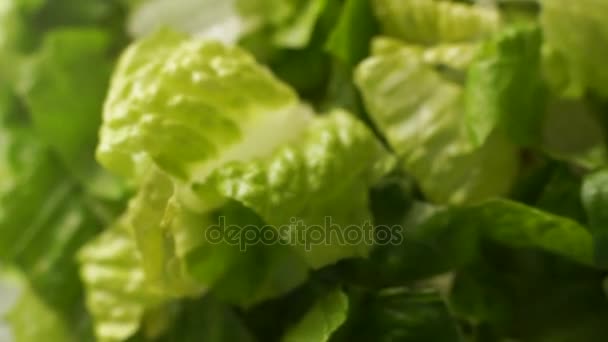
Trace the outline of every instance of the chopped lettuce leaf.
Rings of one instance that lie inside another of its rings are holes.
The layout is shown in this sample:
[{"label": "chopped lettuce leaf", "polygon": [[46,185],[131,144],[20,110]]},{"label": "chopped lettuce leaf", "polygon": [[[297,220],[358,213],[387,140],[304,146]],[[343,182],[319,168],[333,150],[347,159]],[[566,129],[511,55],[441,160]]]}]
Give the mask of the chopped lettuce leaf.
[{"label": "chopped lettuce leaf", "polygon": [[166,280],[164,271],[166,266],[165,264],[172,247],[169,240],[161,226],[168,200],[173,195],[173,184],[169,178],[157,170],[151,169],[150,173],[144,180],[141,185],[138,193],[130,200],[128,208],[125,214],[125,221],[128,222],[139,251],[147,281],[153,284],[163,284]]},{"label": "chopped lettuce leaf", "polygon": [[106,105],[97,156],[101,163],[109,169],[133,179],[146,167],[140,162],[148,157],[164,170],[178,178],[203,181],[210,171],[228,161],[245,159],[270,153],[279,143],[296,138],[308,119],[307,113],[301,111],[294,92],[278,81],[263,67],[257,64],[251,55],[236,47],[228,47],[219,43],[192,39],[167,31],[161,31],[142,40],[128,48],[122,57],[113,79]]},{"label": "chopped lettuce leaf", "polygon": [[434,63],[455,54],[458,48],[450,53],[434,53],[425,58],[422,48],[416,46],[398,45],[393,41],[378,40],[374,49],[374,55],[360,64],[356,71],[355,79],[373,121],[384,135],[393,149],[402,159],[403,166],[420,184],[422,191],[430,200],[441,203],[458,203],[476,201],[507,193],[516,174],[518,164],[517,151],[499,131],[494,134],[479,149],[473,149],[465,132],[465,117],[464,92],[461,86],[433,67]]},{"label": "chopped lettuce leaf", "polygon": [[214,218],[213,214],[208,212],[200,213],[190,210],[173,196],[167,204],[166,213],[160,226],[171,236],[173,244],[173,252],[167,254],[165,263],[171,279],[182,281],[185,285],[190,283],[192,287],[199,287],[204,290],[213,287],[232,267],[239,255],[239,248],[225,243],[212,244],[206,238],[209,229],[214,229],[214,225],[219,223]]},{"label": "chopped lettuce leaf", "polygon": [[[195,191],[207,204],[218,200],[233,199],[252,209],[267,223],[278,229],[288,226],[287,236],[280,238],[291,240],[312,267],[317,268],[333,263],[345,257],[366,256],[373,242],[361,239],[355,243],[341,243],[337,236],[331,243],[305,244],[297,238],[306,233],[306,227],[315,226],[330,231],[334,225],[343,230],[353,224],[367,234],[373,228],[368,206],[368,189],[380,179],[393,165],[393,160],[369,130],[360,122],[344,111],[335,111],[322,118],[314,120],[298,142],[279,149],[270,158],[246,163],[235,162],[226,165],[211,175],[206,183],[195,185]],[[330,217],[332,227],[327,226]]]},{"label": "chopped lettuce leaf", "polygon": [[503,130],[513,142],[522,145],[531,145],[539,141],[540,131],[543,115],[543,89],[540,71],[540,49],[541,41],[540,30],[534,26],[518,26],[511,28],[505,29],[483,47],[480,54],[468,70],[466,89],[466,108],[467,126],[473,142],[477,147],[483,145],[494,129],[498,128]]},{"label": "chopped lettuce leaf", "polygon": [[499,15],[497,11],[479,6],[448,1],[428,0],[371,0],[384,34],[401,39],[407,42],[428,45],[433,45],[443,43],[449,43],[462,42],[480,39],[496,31],[500,25]]},{"label": "chopped lettuce leaf", "polygon": [[103,342],[123,341],[137,332],[146,311],[160,305],[167,299],[167,295],[159,292],[155,286],[146,281],[141,256],[138,252],[135,243],[128,230],[128,224],[120,220],[94,240],[86,244],[80,252],[78,257],[80,264],[80,273],[86,289],[86,305],[95,323],[94,329],[98,341]]}]

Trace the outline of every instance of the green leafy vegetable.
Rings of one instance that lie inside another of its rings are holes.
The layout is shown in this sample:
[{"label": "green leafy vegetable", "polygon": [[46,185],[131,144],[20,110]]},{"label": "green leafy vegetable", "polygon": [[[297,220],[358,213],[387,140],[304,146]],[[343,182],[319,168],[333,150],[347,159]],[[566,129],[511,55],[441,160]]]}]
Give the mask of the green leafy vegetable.
[{"label": "green leafy vegetable", "polygon": [[[477,146],[481,146],[496,127],[502,128],[513,142],[524,145],[533,144],[538,139],[543,115],[543,89],[539,67],[540,59],[540,31],[535,27],[517,27],[503,31],[494,41],[485,45],[476,60],[471,66],[468,72],[466,90],[466,115],[473,142]],[[522,90],[523,85],[528,88]]]},{"label": "green leafy vegetable", "polygon": [[[264,68],[256,63],[251,55],[240,49],[206,41],[190,40],[184,36],[163,30],[130,47],[122,57],[114,77],[105,107],[104,118],[97,154],[100,161],[112,171],[134,178],[145,166],[146,157],[152,159],[162,168],[178,178],[203,180],[213,168],[226,162],[268,153],[279,143],[294,137],[307,121],[307,115],[299,110],[296,97],[292,90],[279,82]],[[288,123],[292,126],[292,130],[276,131],[276,129]],[[276,135],[264,137],[264,131],[275,130]],[[248,151],[255,141],[257,148]],[[192,114],[199,118],[192,122]]]},{"label": "green leafy vegetable", "polygon": [[33,342],[293,341],[319,342],[396,341],[482,342],[489,341],[579,342],[608,340],[607,227],[608,213],[608,75],[603,67],[607,43],[606,0],[555,1],[375,0],[3,0],[0,5],[0,311],[0,341]]},{"label": "green leafy vegetable", "polygon": [[375,11],[385,34],[399,38],[411,43],[430,45],[442,43],[450,43],[467,41],[479,39],[497,30],[499,23],[499,16],[497,12],[492,10],[460,3],[436,0],[372,0]]},{"label": "green leafy vegetable", "polygon": [[432,200],[440,203],[474,201],[506,193],[517,170],[516,149],[499,133],[494,135],[478,149],[472,149],[465,133],[465,114],[463,88],[433,67],[452,54],[462,56],[461,50],[467,51],[467,47],[460,47],[444,54],[437,50],[426,53],[423,47],[402,45],[392,41],[377,40],[374,47],[374,54],[360,65],[356,72],[356,82],[362,92],[366,106],[374,122],[383,133],[391,146],[402,159],[402,166],[419,181],[423,192]]},{"label": "green leafy vegetable", "polygon": [[94,240],[88,243],[80,252],[78,257],[81,264],[81,276],[87,288],[86,302],[95,322],[95,333],[99,341],[123,341],[137,332],[145,312],[161,304],[167,298],[152,285],[146,282],[141,258],[125,224],[119,220],[115,225]]}]

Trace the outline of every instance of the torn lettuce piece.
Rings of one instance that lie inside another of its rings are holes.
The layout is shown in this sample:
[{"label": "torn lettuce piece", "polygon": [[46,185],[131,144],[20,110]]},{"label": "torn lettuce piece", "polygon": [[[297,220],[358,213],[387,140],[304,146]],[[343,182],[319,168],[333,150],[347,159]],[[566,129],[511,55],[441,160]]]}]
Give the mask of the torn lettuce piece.
[{"label": "torn lettuce piece", "polygon": [[[303,233],[302,225],[324,225],[330,216],[332,225],[342,229],[352,224],[371,233],[372,225],[367,196],[369,188],[393,166],[393,159],[367,127],[346,112],[336,111],[319,118],[312,118],[311,110],[300,104],[293,91],[279,82],[242,50],[217,43],[188,40],[178,34],[165,31],[149,37],[131,47],[122,58],[107,104],[98,156],[109,168],[139,180],[140,192],[132,201],[124,219],[134,234],[142,257],[142,265],[153,284],[159,278],[165,284],[181,279],[195,284],[199,290],[210,288],[220,297],[245,306],[280,295],[300,284],[306,279],[309,267],[318,268],[348,257],[365,256],[374,243],[367,236],[352,244],[338,242],[308,246],[302,241],[285,246],[255,246],[243,253],[232,246],[214,245],[203,239],[218,214],[235,203],[260,218],[259,223],[288,227],[281,239],[289,242]],[[144,170],[155,166],[159,166],[161,175],[147,180]],[[193,77],[198,80],[196,86],[184,81]],[[169,292],[175,293],[175,285],[169,285]],[[207,111],[202,115],[195,114],[202,109]],[[234,213],[226,217],[242,217]],[[138,64],[147,62],[140,70]]]},{"label": "torn lettuce piece", "polygon": [[[452,69],[445,72],[435,67],[448,63],[434,64],[438,60],[443,60],[450,54],[439,54],[440,58],[427,58],[421,47],[404,45],[398,47],[395,42],[378,39],[372,56],[362,62],[356,70],[355,81],[361,92],[367,109],[372,119],[402,161],[402,167],[417,180],[424,194],[432,201],[440,203],[456,203],[480,201],[486,198],[504,194],[509,190],[518,169],[517,149],[499,132],[492,134],[484,145],[476,149],[471,146],[465,127],[464,87],[452,76]],[[453,65],[464,66],[462,62]]]},{"label": "torn lettuce piece", "polygon": [[603,0],[584,0],[578,1],[556,0],[542,0],[541,22],[546,42],[566,59],[574,83],[583,85],[604,97],[608,97],[608,71],[605,67],[605,57],[608,53],[608,27],[605,22],[605,15],[608,11],[608,3]]},{"label": "torn lettuce piece", "polygon": [[154,169],[142,183],[139,193],[131,200],[123,218],[126,228],[133,234],[147,285],[155,291],[176,297],[195,296],[212,290],[219,298],[246,308],[267,299],[278,297],[303,283],[308,275],[308,265],[290,246],[260,244],[242,245],[243,241],[238,239],[228,241],[232,236],[222,235],[220,240],[211,239],[218,233],[227,232],[228,227],[237,226],[243,239],[244,231],[253,226],[260,228],[266,225],[252,211],[235,202],[227,203],[220,209],[201,213],[191,210],[172,195],[173,184],[168,176]]},{"label": "torn lettuce piece", "polygon": [[[313,121],[299,141],[283,146],[269,157],[246,162],[233,162],[220,167],[211,174],[204,183],[195,184],[194,191],[203,206],[192,208],[193,202],[184,203],[173,191],[171,179],[159,172],[141,183],[140,192],[130,203],[126,216],[134,232],[150,281],[161,279],[173,294],[182,295],[190,290],[201,291],[210,289],[220,298],[246,307],[263,300],[279,296],[299,285],[307,278],[309,268],[318,268],[348,257],[366,256],[373,244],[371,215],[368,208],[368,189],[393,166],[393,159],[364,124],[342,111],[336,111]],[[301,237],[312,224],[332,235],[332,243],[328,244],[318,241],[309,246]],[[259,233],[268,224],[276,239],[267,243],[257,240],[245,241],[245,232],[254,229]],[[359,234],[370,234],[350,243],[340,240],[347,225],[356,225]],[[239,234],[231,243],[229,235],[218,241],[209,240],[217,231],[226,232],[228,227],[237,227]]]},{"label": "torn lettuce piece", "polygon": [[281,238],[289,241],[305,258],[311,267],[319,268],[347,257],[365,257],[374,243],[363,238],[352,243],[343,243],[338,239],[339,231],[334,232],[330,242],[307,244],[300,237],[304,234],[309,234],[308,227],[317,226],[329,233],[335,227],[343,232],[349,225],[354,225],[362,235],[371,234],[373,224],[369,210],[368,189],[392,168],[394,160],[368,128],[348,113],[340,110],[336,110],[313,121],[298,141],[281,147],[269,157],[247,162],[233,162],[215,170],[205,183],[194,184],[194,190],[204,203],[215,203],[218,207],[228,199],[237,201],[256,212],[265,222],[281,232]]},{"label": "torn lettuce piece", "polygon": [[163,170],[180,179],[202,181],[214,168],[229,161],[247,159],[268,154],[281,144],[295,138],[306,127],[310,114],[299,105],[296,94],[278,80],[265,68],[257,63],[251,55],[237,47],[229,47],[216,42],[190,39],[183,35],[167,31],[160,31],[130,46],[121,58],[113,79],[106,103],[97,154],[98,160],[109,169],[131,179],[137,179],[146,167],[144,160],[151,159]]},{"label": "torn lettuce piece", "polygon": [[146,281],[160,287],[159,290],[172,290],[167,285],[175,279],[167,279],[166,264],[173,253],[172,241],[167,235],[161,225],[167,206],[168,201],[173,193],[173,183],[169,177],[152,166],[140,185],[139,191],[129,202],[128,207],[124,215],[124,221],[128,226],[136,244],[138,251],[141,255],[142,267],[146,277]]},{"label": "torn lettuce piece", "polygon": [[[201,294],[210,291],[216,296],[230,303],[244,307],[249,307],[262,301],[281,296],[304,282],[308,275],[308,265],[291,247],[279,245],[276,241],[266,244],[252,240],[249,245],[243,243],[245,231],[252,228],[259,229],[266,224],[255,213],[236,202],[230,202],[218,210],[201,214],[190,210],[173,197],[169,201],[161,226],[163,230],[159,232],[149,231],[148,234],[169,236],[172,244],[157,270],[165,272],[166,290],[178,296]],[[236,236],[234,230],[229,235],[228,228],[236,227]]]},{"label": "torn lettuce piece", "polygon": [[448,1],[426,0],[372,0],[373,7],[384,34],[412,43],[427,45],[470,41],[484,38],[497,30],[500,24],[500,20],[498,11],[480,6]]},{"label": "torn lettuce piece", "polygon": [[[382,36],[372,40],[372,55],[387,55],[398,52],[408,52],[418,56],[423,60],[425,64],[436,67],[443,72],[451,70],[451,71],[464,73],[469,66],[474,60],[480,49],[479,44],[475,43],[449,43],[428,47],[417,45],[404,44],[402,40],[388,37]],[[458,83],[464,82],[464,74],[461,79]],[[448,70],[442,70],[443,67]]]},{"label": "torn lettuce piece", "polygon": [[505,29],[483,45],[479,54],[468,70],[465,94],[466,116],[468,130],[473,143],[477,147],[482,146],[490,135],[497,127],[505,132],[512,142],[521,145],[529,146],[541,141],[541,127],[544,111],[544,90],[541,73],[541,32],[536,25],[521,25]]},{"label": "torn lettuce piece", "polygon": [[213,287],[221,277],[225,275],[238,257],[238,247],[222,243],[212,244],[206,238],[208,229],[212,229],[218,222],[210,212],[198,213],[181,204],[177,197],[171,197],[168,202],[161,226],[164,234],[168,234],[171,238],[173,246],[172,253],[167,255],[165,262],[167,271],[172,279],[181,279],[203,290]]},{"label": "torn lettuce piece", "polygon": [[332,335],[346,320],[348,313],[348,297],[340,290],[335,290],[319,298],[310,309],[295,326],[291,327],[281,341],[284,342],[325,342],[329,341]]},{"label": "torn lettuce piece", "polygon": [[142,265],[147,281],[157,287],[158,291],[164,291],[178,297],[200,294],[212,287],[228,270],[238,255],[238,247],[219,243],[215,244],[209,243],[205,238],[207,229],[217,223],[212,212],[196,212],[183,205],[174,195],[175,185],[169,176],[156,168],[152,167],[140,185],[139,191],[130,201],[124,216],[124,220],[133,235],[138,251],[141,255]]},{"label": "torn lettuce piece", "polygon": [[158,291],[153,284],[148,283],[145,278],[142,261],[134,241],[129,232],[128,226],[123,217],[94,240],[86,244],[79,253],[80,271],[81,278],[84,283],[86,294],[86,305],[93,318],[95,334],[99,342],[116,342],[125,340],[137,332],[146,311],[162,305],[167,298],[167,294]]},{"label": "torn lettuce piece", "polygon": [[[212,289],[212,293],[220,299],[244,308],[248,308],[263,301],[284,295],[298,286],[304,283],[308,276],[309,267],[304,259],[290,246],[280,244],[276,236],[268,238],[260,234],[266,224],[256,213],[237,202],[231,201],[215,214],[215,223],[223,232],[223,240],[219,243],[210,239],[213,235],[205,234],[205,243],[188,257],[189,266],[196,266],[196,269],[190,268],[194,277],[198,279],[201,261],[210,266],[211,260],[206,261],[200,257],[208,256],[210,251],[219,256],[223,256],[225,270]],[[251,238],[252,233],[259,238]],[[210,226],[206,229],[215,229]],[[236,229],[239,233],[234,235]]]},{"label": "torn lettuce piece", "polygon": [[141,38],[153,33],[159,29],[166,27],[202,38],[219,40],[225,43],[235,43],[246,30],[245,21],[240,17],[236,6],[237,0],[225,0],[220,2],[212,0],[147,0],[140,3],[132,10],[128,22],[128,30],[132,37]]}]

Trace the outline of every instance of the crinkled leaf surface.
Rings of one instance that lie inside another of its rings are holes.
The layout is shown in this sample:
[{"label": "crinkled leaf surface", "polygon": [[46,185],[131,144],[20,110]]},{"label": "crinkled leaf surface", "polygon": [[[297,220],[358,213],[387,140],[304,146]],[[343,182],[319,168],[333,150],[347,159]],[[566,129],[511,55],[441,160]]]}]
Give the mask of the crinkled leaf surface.
[{"label": "crinkled leaf surface", "polygon": [[453,203],[477,201],[507,192],[516,173],[518,163],[516,150],[500,132],[491,136],[484,145],[476,149],[472,148],[465,132],[465,109],[463,88],[433,67],[435,63],[447,59],[461,51],[469,51],[466,46],[450,51],[433,49],[431,54],[425,54],[423,48],[406,45],[400,45],[393,41],[378,40],[372,56],[362,62],[356,70],[355,80],[362,93],[364,101],[373,121],[384,135],[395,152],[401,157],[403,166],[420,184],[422,191],[430,200],[442,203]]}]

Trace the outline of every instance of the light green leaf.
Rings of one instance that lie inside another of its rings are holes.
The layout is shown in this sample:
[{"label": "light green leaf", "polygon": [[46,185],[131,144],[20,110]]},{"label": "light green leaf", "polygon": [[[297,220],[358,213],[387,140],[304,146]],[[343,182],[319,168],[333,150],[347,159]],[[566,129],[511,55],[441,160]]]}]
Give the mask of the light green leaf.
[{"label": "light green leaf", "polygon": [[[419,183],[424,193],[430,200],[441,203],[456,203],[476,201],[506,193],[509,189],[518,168],[517,151],[498,131],[479,149],[472,149],[465,130],[464,92],[461,85],[452,77],[452,73],[435,70],[437,65],[463,66],[467,62],[439,63],[450,56],[458,56],[458,50],[471,51],[469,47],[452,47],[449,53],[428,53],[419,46],[398,45],[394,41],[378,40],[374,49],[374,55],[360,64],[356,71],[355,79],[373,121],[384,135],[393,149],[402,159],[402,165]],[[439,51],[435,49],[426,51]]]},{"label": "light green leaf", "polygon": [[248,159],[269,153],[281,143],[295,138],[306,125],[308,113],[301,110],[294,92],[274,78],[267,69],[257,64],[253,57],[237,47],[228,47],[216,42],[195,40],[163,30],[129,47],[122,57],[114,76],[105,109],[100,143],[97,150],[97,156],[101,163],[109,169],[133,179],[146,168],[144,160],[151,159],[165,171],[178,178],[201,181],[216,167],[229,161]]},{"label": "light green leaf", "polygon": [[329,341],[331,336],[346,320],[348,312],[348,298],[341,290],[334,290],[317,301],[313,306],[296,325],[289,330],[282,340],[284,342],[324,342]]},{"label": "light green leaf", "polygon": [[173,183],[169,177],[153,167],[152,167],[140,185],[139,191],[129,202],[124,221],[128,224],[137,246],[138,251],[141,255],[142,265],[147,281],[160,287],[159,290],[178,290],[166,287],[174,279],[168,279],[167,269],[169,261],[173,254],[172,242],[161,225],[168,202],[173,193]]},{"label": "light green leaf", "polygon": [[[253,161],[229,163],[213,172],[204,184],[197,184],[194,188],[203,206],[191,208],[174,196],[163,206],[171,194],[170,180],[158,174],[148,182],[144,181],[139,195],[132,201],[127,214],[131,218],[142,253],[144,265],[148,264],[154,279],[168,276],[169,280],[182,278],[203,288],[210,288],[218,297],[243,306],[249,306],[262,300],[278,296],[294,288],[306,279],[309,267],[318,268],[347,257],[366,256],[373,243],[373,238],[346,243],[339,240],[342,233],[330,229],[343,229],[352,224],[361,229],[372,229],[367,197],[369,187],[392,166],[392,160],[370,131],[362,124],[345,112],[337,111],[313,121],[298,143],[287,144],[269,157]],[[333,236],[330,244],[320,242],[308,246],[304,240],[297,240],[310,225],[317,225]],[[266,243],[256,240],[244,242],[244,232],[253,227],[261,232],[266,224],[270,224],[277,240]],[[210,241],[208,231],[214,229],[224,232],[234,225],[241,235],[232,243],[226,240]]]},{"label": "light green leaf", "polygon": [[[195,284],[210,289],[218,298],[243,307],[249,307],[264,300],[281,296],[304,282],[308,275],[308,268],[304,260],[289,246],[281,246],[275,242],[266,244],[259,241],[250,241],[250,245],[244,244],[245,231],[253,227],[259,229],[266,224],[252,211],[235,202],[230,202],[215,213],[197,214],[177,205],[173,200],[171,205],[172,217],[169,227],[174,235],[176,256],[182,273],[187,275]],[[210,240],[209,229],[224,233],[221,241]],[[239,235],[228,235],[228,228],[236,227]]]},{"label": "light green leaf", "polygon": [[213,214],[208,212],[198,213],[190,210],[179,202],[176,198],[172,197],[168,202],[165,216],[161,226],[172,237],[174,250],[168,261],[170,266],[169,270],[174,278],[187,280],[190,276],[195,284],[204,289],[211,288],[228,272],[235,262],[239,255],[238,247],[222,243],[212,244],[205,238],[208,230],[213,228],[218,222],[214,220]]},{"label": "light green leaf", "polygon": [[[474,60],[479,51],[479,44],[473,43],[450,43],[427,47],[419,45],[414,45],[404,44],[402,40],[388,37],[382,36],[374,39],[372,43],[372,56],[378,56],[389,55],[400,52],[416,55],[426,64],[440,68],[445,66],[455,72],[464,72]],[[462,83],[464,79],[457,82]]]},{"label": "light green leaf", "polygon": [[145,278],[142,261],[134,241],[123,218],[94,240],[86,244],[80,252],[78,257],[80,264],[80,274],[86,290],[86,305],[94,320],[95,335],[100,342],[122,341],[130,337],[139,329],[143,316],[146,311],[162,304],[166,298],[166,294],[159,293],[153,284],[148,283]]},{"label": "light green leaf", "polygon": [[608,71],[605,67],[605,57],[608,53],[608,27],[605,22],[605,13],[608,13],[608,3],[603,0],[583,0],[579,1],[557,0],[542,0],[541,21],[546,41],[551,46],[567,60],[574,83],[585,85],[590,89],[602,96],[608,96]]},{"label": "light green leaf", "polygon": [[337,110],[313,121],[297,143],[288,144],[274,152],[271,157],[245,163],[239,162],[230,163],[214,172],[206,183],[195,185],[195,191],[205,203],[221,203],[227,199],[235,200],[254,210],[264,221],[277,229],[288,227],[281,238],[290,240],[312,267],[317,268],[333,263],[345,257],[366,256],[373,242],[361,239],[352,243],[340,243],[337,237],[332,237],[331,243],[324,242],[307,246],[298,236],[309,233],[306,227],[319,226],[328,232],[335,227],[343,231],[352,224],[368,233],[372,229],[368,201],[368,190],[393,166],[393,161],[371,132],[360,122],[345,112]]},{"label": "light green leaf", "polygon": [[500,23],[498,12],[491,9],[483,8],[479,6],[448,1],[426,0],[371,0],[374,6],[376,15],[381,25],[384,34],[413,43],[429,45],[444,43],[462,42],[480,39],[496,31]]},{"label": "light green leaf", "polygon": [[466,89],[466,109],[467,125],[473,142],[476,147],[483,145],[494,129],[498,127],[503,130],[514,143],[528,145],[538,142],[541,136],[540,131],[544,111],[543,107],[544,103],[540,64],[540,51],[541,39],[540,30],[535,26],[518,26],[506,29],[484,45],[480,54],[468,70]]}]

